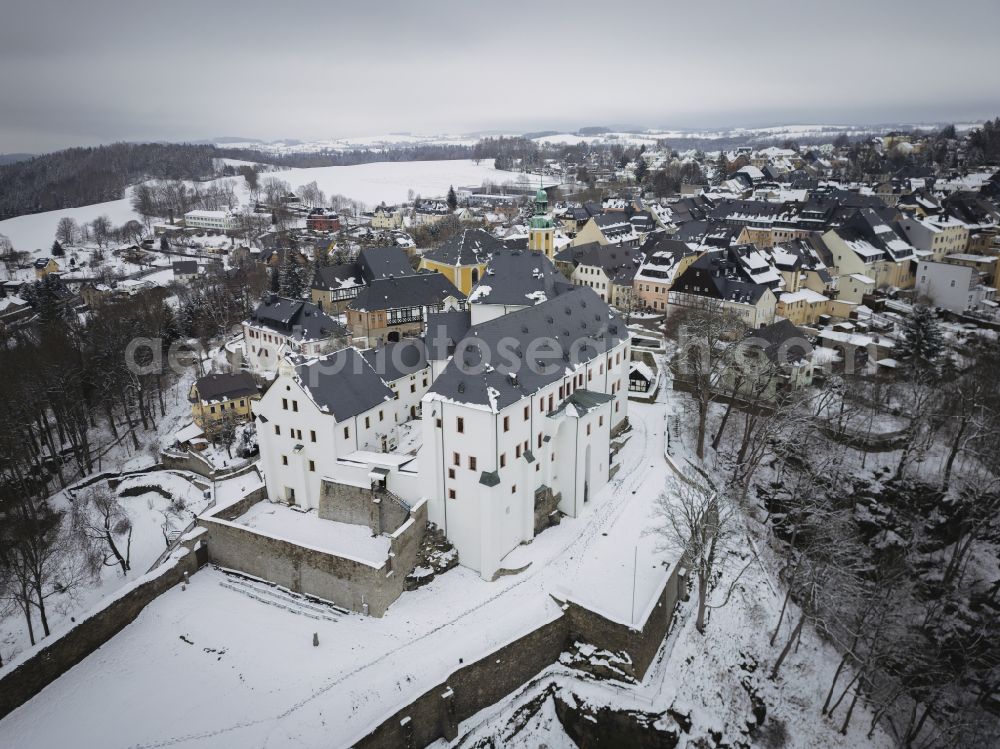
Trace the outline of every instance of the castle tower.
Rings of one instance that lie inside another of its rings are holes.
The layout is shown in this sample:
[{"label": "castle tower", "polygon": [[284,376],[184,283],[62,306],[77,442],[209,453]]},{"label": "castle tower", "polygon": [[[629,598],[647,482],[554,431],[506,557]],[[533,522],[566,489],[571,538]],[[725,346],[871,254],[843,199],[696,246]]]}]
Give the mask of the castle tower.
[{"label": "castle tower", "polygon": [[528,249],[543,252],[550,260],[554,260],[554,228],[553,223],[547,215],[548,197],[544,189],[539,188],[535,197],[535,210],[534,215],[529,222],[529,230]]}]

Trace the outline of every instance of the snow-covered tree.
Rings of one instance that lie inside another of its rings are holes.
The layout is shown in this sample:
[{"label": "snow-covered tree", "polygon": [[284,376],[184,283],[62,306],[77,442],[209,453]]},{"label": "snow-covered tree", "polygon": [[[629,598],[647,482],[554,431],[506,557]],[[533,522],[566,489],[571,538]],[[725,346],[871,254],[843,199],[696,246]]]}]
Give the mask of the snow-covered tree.
[{"label": "snow-covered tree", "polygon": [[120,566],[123,576],[129,572],[132,531],[132,522],[116,496],[108,487],[99,486],[79,494],[73,503],[72,512],[72,527],[79,536],[85,549],[89,563],[95,572],[104,566]]},{"label": "snow-covered tree", "polygon": [[938,364],[944,348],[944,344],[940,326],[932,309],[925,305],[914,305],[912,314],[903,319],[901,335],[897,344],[896,351],[901,359],[910,359],[911,365],[922,368],[933,368]]},{"label": "snow-covered tree", "polygon": [[700,478],[685,477],[669,484],[656,502],[656,511],[659,522],[658,532],[662,535],[664,545],[674,551],[683,553],[688,568],[696,578],[698,602],[696,628],[702,635],[705,631],[708,591],[735,525],[735,518],[727,499]]}]

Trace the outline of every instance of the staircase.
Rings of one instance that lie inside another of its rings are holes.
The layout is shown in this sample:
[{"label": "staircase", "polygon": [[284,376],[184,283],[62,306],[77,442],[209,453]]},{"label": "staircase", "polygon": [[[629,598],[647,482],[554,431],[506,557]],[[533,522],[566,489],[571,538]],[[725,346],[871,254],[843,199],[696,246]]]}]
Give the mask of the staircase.
[{"label": "staircase", "polygon": [[288,612],[317,620],[336,621],[351,612],[316,598],[293,592],[281,586],[256,578],[251,577],[229,570],[219,568],[225,577],[219,582],[222,587],[242,594],[256,601],[279,608]]}]

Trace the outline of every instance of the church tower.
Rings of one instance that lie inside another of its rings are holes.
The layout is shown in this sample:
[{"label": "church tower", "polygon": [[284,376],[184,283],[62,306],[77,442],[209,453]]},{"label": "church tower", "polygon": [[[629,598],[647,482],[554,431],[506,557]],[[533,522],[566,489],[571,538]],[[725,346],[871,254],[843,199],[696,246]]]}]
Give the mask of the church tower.
[{"label": "church tower", "polygon": [[534,215],[529,222],[528,250],[543,252],[550,260],[554,260],[554,228],[552,220],[547,216],[548,197],[544,189],[539,188],[535,197],[535,208]]}]

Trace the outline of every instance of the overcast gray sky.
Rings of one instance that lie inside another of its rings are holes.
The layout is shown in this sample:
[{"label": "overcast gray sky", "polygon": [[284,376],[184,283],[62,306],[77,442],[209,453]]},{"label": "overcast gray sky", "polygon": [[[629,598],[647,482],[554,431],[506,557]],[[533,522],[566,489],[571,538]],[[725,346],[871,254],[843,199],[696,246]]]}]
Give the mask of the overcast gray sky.
[{"label": "overcast gray sky", "polygon": [[426,134],[497,130],[567,129],[613,123],[689,128],[812,123],[961,122],[1000,115],[1000,79],[997,58],[1000,0],[756,0],[714,0],[549,3],[508,0],[493,2],[337,2],[82,0],[0,0],[0,152],[35,152],[121,140],[194,140],[222,136],[316,139],[407,131]]}]

